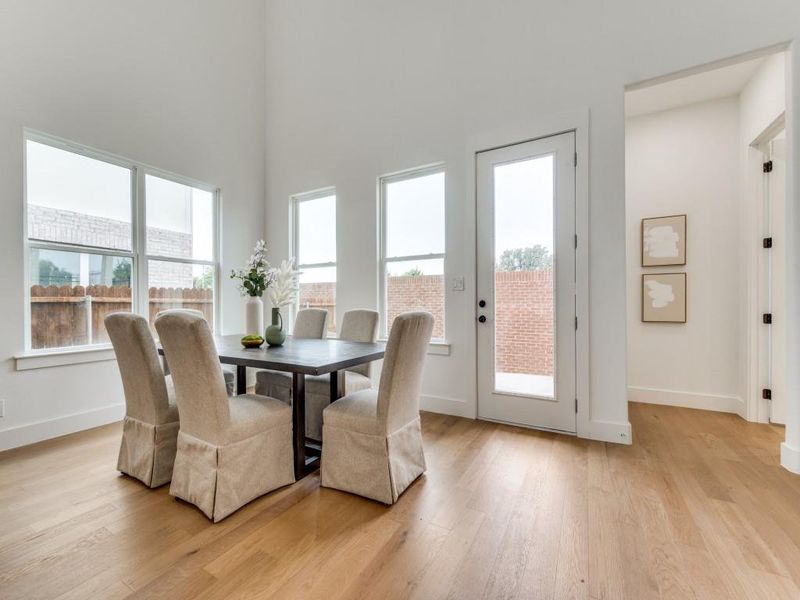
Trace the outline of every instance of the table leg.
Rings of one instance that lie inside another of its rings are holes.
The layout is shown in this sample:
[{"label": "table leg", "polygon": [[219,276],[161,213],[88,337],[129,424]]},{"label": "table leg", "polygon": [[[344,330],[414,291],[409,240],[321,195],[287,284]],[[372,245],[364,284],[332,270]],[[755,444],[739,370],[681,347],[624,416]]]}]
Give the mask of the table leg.
[{"label": "table leg", "polygon": [[345,375],[344,371],[334,371],[330,373],[330,402],[332,403],[345,395]]},{"label": "table leg", "polygon": [[298,481],[305,476],[306,461],[305,438],[306,427],[305,424],[305,375],[300,373],[293,373],[292,394],[293,426],[293,434],[294,466],[295,476]]},{"label": "table leg", "polygon": [[246,384],[247,377],[246,366],[237,365],[236,370],[236,395],[241,395],[246,394],[247,389],[247,382]]}]

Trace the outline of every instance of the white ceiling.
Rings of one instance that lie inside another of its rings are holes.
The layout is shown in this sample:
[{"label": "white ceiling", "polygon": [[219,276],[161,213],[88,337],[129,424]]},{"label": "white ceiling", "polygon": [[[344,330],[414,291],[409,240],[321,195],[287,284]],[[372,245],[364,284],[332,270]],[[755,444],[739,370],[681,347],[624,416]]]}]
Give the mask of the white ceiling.
[{"label": "white ceiling", "polygon": [[627,91],[625,95],[625,110],[626,118],[670,109],[704,101],[736,95],[742,91],[766,58],[764,57],[678,78],[662,83]]}]

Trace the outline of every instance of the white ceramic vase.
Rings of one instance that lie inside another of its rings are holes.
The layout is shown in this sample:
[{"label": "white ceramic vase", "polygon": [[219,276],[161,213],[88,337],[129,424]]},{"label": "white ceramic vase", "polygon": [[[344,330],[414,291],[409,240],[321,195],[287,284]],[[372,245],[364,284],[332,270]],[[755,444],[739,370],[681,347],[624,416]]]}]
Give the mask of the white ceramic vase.
[{"label": "white ceramic vase", "polygon": [[248,296],[245,305],[245,335],[264,335],[264,307],[261,297],[253,296]]}]

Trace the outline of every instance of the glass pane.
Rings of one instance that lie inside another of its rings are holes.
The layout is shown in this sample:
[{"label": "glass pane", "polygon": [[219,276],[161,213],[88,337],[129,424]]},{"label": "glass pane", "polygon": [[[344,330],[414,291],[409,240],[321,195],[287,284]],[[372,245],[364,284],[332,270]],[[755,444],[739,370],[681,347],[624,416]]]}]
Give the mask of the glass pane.
[{"label": "glass pane", "polygon": [[55,348],[106,343],[109,339],[104,326],[104,318],[110,313],[123,311],[128,312],[132,309],[131,279],[132,263],[129,257],[111,256],[77,252],[48,250],[31,248],[29,254],[30,291],[31,301],[31,349]]},{"label": "glass pane", "polygon": [[435,321],[432,335],[432,339],[444,339],[444,259],[429,259],[428,260],[387,262],[386,296],[387,334],[395,317],[405,312],[419,310],[424,310],[433,314]]},{"label": "glass pane", "polygon": [[151,175],[146,175],[147,236],[147,254],[152,255],[210,261],[214,260],[214,194]]},{"label": "glass pane", "polygon": [[131,173],[129,169],[28,140],[26,146],[28,237],[34,239],[122,250],[132,250],[131,192]]},{"label": "glass pane", "polygon": [[432,174],[389,183],[385,185],[386,258],[430,254],[441,254],[445,252],[445,179],[444,172]]},{"label": "glass pane", "polygon": [[336,332],[336,314],[335,309],[336,287],[336,267],[307,268],[300,267],[299,288],[299,308],[321,308],[328,311],[328,330],[331,334]]},{"label": "glass pane", "polygon": [[331,195],[311,200],[303,201],[298,203],[298,256],[296,257],[298,264],[312,264],[336,262],[336,195]]},{"label": "glass pane", "polygon": [[192,309],[202,312],[213,331],[214,327],[214,267],[207,265],[197,265],[164,261],[148,260],[149,316],[151,328],[158,313],[164,310],[177,308]]},{"label": "glass pane", "polygon": [[554,158],[550,155],[494,167],[495,230],[494,235],[496,262],[495,283],[495,391],[549,398],[554,398],[554,279],[553,274],[554,206]]}]

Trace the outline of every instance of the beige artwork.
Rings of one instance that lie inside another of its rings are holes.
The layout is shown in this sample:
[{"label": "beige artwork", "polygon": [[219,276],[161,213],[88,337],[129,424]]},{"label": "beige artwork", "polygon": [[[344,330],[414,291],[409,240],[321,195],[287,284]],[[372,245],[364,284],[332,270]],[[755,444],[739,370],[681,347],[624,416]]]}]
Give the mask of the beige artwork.
[{"label": "beige artwork", "polygon": [[643,274],[642,279],[642,322],[686,323],[686,273],[660,273],[658,274]]},{"label": "beige artwork", "polygon": [[675,215],[662,217],[643,219],[641,227],[642,242],[642,267],[658,266],[686,265],[686,215]]}]

